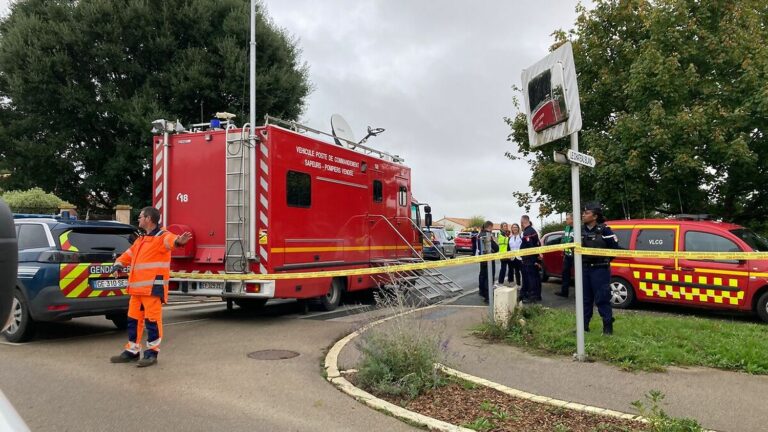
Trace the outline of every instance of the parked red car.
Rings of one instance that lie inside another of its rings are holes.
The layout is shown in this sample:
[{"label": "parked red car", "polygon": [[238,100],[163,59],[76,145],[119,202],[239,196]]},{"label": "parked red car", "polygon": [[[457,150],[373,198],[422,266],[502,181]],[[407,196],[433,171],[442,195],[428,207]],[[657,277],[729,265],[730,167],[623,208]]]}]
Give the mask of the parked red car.
[{"label": "parked red car", "polygon": [[[563,265],[563,251],[556,251],[543,254],[543,260],[541,264],[541,278],[542,282],[546,282],[551,277],[561,278]],[[560,245],[564,231],[556,231],[545,234],[542,238],[541,244],[543,246]],[[571,274],[573,278],[573,268]]]},{"label": "parked red car", "polygon": [[464,252],[471,253],[472,249],[472,232],[459,232],[456,236],[454,240],[457,254],[459,252]]},{"label": "parked red car", "polygon": [[[614,308],[626,308],[637,302],[661,303],[720,310],[730,310],[755,313],[764,321],[768,322],[768,260],[747,259],[739,260],[709,260],[646,258],[616,258],[611,263],[611,301]],[[606,222],[616,234],[621,248],[632,250],[710,252],[739,252],[768,251],[768,241],[742,226],[723,222],[692,220],[645,219],[610,221]],[[562,269],[562,251],[544,254],[543,273],[547,276],[560,276]],[[544,236],[542,243],[546,245],[559,244],[563,232],[553,232]]]}]

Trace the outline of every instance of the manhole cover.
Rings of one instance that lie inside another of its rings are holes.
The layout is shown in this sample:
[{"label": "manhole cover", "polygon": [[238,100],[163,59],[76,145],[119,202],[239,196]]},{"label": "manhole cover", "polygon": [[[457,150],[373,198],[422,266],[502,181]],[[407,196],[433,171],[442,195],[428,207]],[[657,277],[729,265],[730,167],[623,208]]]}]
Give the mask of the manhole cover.
[{"label": "manhole cover", "polygon": [[276,360],[287,359],[299,356],[299,353],[293,351],[285,350],[277,350],[271,349],[269,350],[264,350],[252,352],[247,354],[247,357],[258,360]]}]

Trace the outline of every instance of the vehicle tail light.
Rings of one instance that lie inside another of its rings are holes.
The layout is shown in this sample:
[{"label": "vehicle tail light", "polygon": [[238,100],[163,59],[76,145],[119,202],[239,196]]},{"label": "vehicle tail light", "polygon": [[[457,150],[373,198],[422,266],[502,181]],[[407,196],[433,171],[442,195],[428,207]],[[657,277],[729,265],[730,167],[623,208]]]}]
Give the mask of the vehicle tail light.
[{"label": "vehicle tail light", "polygon": [[260,284],[253,284],[247,283],[245,286],[245,291],[248,293],[259,293],[261,292],[260,288],[261,288]]},{"label": "vehicle tail light", "polygon": [[48,311],[64,311],[68,310],[70,306],[68,305],[49,305],[47,308]]}]

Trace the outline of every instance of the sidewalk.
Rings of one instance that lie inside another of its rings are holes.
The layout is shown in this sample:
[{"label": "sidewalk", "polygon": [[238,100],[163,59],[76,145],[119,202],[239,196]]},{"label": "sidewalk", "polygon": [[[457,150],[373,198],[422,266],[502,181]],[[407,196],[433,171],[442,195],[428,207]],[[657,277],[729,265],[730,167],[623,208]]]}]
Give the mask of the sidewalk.
[{"label": "sidewalk", "polygon": [[[450,341],[448,347],[448,365],[463,372],[530,393],[628,413],[636,414],[630,402],[643,399],[646,392],[655,389],[665,394],[662,408],[672,416],[695,418],[706,428],[722,431],[764,431],[768,422],[768,412],[764,409],[768,388],[768,377],[702,368],[669,368],[666,373],[624,372],[613,366],[601,363],[579,363],[568,358],[536,356],[506,344],[492,344],[471,335],[469,329],[482,321],[487,314],[487,308],[455,305],[447,305],[422,312],[419,319],[436,323]],[[358,356],[355,344],[350,344],[340,356],[340,365],[352,368]]]}]

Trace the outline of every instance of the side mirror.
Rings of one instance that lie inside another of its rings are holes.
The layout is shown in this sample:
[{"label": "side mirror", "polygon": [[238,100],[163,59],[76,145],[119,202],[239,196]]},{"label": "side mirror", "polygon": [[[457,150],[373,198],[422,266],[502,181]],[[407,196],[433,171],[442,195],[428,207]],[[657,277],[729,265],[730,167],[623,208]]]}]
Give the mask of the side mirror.
[{"label": "side mirror", "polygon": [[430,213],[426,213],[425,216],[425,224],[428,228],[429,227],[432,225],[432,216]]}]

